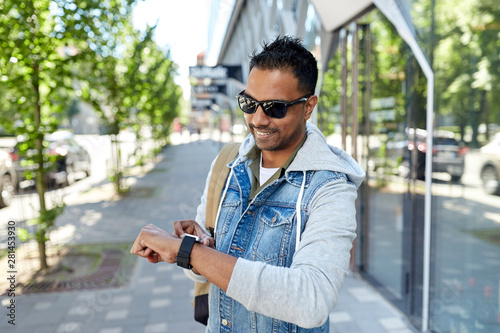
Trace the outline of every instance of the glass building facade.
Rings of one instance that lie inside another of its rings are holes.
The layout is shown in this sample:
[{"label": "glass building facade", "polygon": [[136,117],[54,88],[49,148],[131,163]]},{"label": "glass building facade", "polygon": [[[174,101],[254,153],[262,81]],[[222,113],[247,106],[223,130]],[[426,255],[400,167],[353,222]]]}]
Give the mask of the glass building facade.
[{"label": "glass building facade", "polygon": [[[232,31],[235,37],[226,36],[227,49],[220,53],[219,63],[246,63],[251,50],[240,47],[245,40],[254,47],[262,40],[290,32],[282,27],[285,20],[293,18],[297,25],[293,33],[304,39],[305,44],[318,58],[322,73],[318,90],[319,100],[315,121],[330,143],[342,148],[355,157],[367,172],[367,178],[359,192],[358,207],[358,236],[353,253],[352,269],[360,273],[408,317],[417,329],[440,333],[500,332],[500,2],[496,0],[396,0],[434,76],[433,82],[429,82],[418,56],[402,37],[399,29],[373,4],[334,30],[325,33],[322,20],[328,13],[317,14],[315,1],[270,1],[247,1],[233,20],[243,22]],[[264,21],[269,28],[247,26],[246,8],[252,8],[247,17],[268,17],[261,13],[271,9],[273,22]]]}]

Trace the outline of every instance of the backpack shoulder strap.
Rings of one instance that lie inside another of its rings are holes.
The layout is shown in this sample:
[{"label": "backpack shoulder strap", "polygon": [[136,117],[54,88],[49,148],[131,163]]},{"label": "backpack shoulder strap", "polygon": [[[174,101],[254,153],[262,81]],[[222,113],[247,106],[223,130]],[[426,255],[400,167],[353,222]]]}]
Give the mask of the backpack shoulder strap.
[{"label": "backpack shoulder strap", "polygon": [[229,143],[223,147],[218,156],[213,167],[207,193],[206,217],[205,224],[207,230],[212,231],[214,228],[220,199],[227,177],[231,169],[226,166],[238,155],[240,143]]}]

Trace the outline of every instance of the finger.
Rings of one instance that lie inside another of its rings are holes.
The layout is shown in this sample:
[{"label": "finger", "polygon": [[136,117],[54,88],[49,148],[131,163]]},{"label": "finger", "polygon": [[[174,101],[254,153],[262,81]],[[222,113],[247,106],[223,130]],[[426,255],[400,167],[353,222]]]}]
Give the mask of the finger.
[{"label": "finger", "polygon": [[161,261],[161,257],[156,253],[153,253],[147,257],[148,262],[153,263],[157,263]]},{"label": "finger", "polygon": [[141,241],[139,237],[138,237],[132,246],[131,251],[130,249],[131,254],[139,255],[137,254],[145,249],[144,248],[141,244]]},{"label": "finger", "polygon": [[214,247],[215,243],[215,239],[209,236],[202,236],[202,241],[201,241],[203,245],[210,247]]},{"label": "finger", "polygon": [[178,236],[176,237],[182,237],[180,236],[184,234],[184,231],[182,221],[175,221],[174,224],[174,235]]},{"label": "finger", "polygon": [[152,249],[148,248],[146,248],[142,254],[144,257],[148,257],[155,254],[155,253]]},{"label": "finger", "polygon": [[196,222],[192,220],[181,220],[179,221],[175,221],[174,224],[174,229],[178,237],[185,233],[194,234],[195,230],[195,224]]}]

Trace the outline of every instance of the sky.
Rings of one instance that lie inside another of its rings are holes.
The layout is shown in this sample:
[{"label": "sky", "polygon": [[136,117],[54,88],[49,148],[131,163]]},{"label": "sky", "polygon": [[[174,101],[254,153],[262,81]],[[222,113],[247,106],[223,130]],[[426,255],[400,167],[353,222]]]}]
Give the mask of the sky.
[{"label": "sky", "polygon": [[179,66],[179,76],[176,81],[184,90],[184,98],[188,99],[190,94],[189,79],[188,80],[189,66],[195,66],[198,53],[206,51],[207,39],[207,28],[209,11],[208,4],[209,0],[146,0],[144,1],[139,1],[135,7],[133,15],[134,26],[139,29],[143,30],[148,25],[152,26],[158,22],[155,34],[156,41],[159,46],[170,48],[172,60]]}]

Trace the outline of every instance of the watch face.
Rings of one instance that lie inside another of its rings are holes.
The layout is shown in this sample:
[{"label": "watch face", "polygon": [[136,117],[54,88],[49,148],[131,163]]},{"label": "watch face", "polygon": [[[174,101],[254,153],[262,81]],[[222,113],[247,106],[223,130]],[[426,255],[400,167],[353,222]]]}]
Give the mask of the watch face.
[{"label": "watch face", "polygon": [[201,243],[201,239],[200,237],[185,233],[182,235],[185,237],[189,237],[194,238],[196,242]]}]

